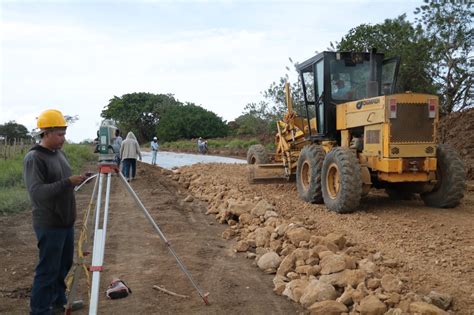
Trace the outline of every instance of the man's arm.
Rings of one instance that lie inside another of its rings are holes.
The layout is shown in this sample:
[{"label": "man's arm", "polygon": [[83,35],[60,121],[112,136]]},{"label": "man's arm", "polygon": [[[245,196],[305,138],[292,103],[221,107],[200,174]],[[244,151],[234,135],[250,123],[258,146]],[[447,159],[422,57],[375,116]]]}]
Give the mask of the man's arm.
[{"label": "man's arm", "polygon": [[51,183],[46,183],[45,172],[45,165],[36,159],[30,158],[25,160],[24,169],[24,174],[25,184],[32,199],[43,200],[49,199],[63,192],[67,189],[79,184],[83,181],[82,176],[73,176]]}]

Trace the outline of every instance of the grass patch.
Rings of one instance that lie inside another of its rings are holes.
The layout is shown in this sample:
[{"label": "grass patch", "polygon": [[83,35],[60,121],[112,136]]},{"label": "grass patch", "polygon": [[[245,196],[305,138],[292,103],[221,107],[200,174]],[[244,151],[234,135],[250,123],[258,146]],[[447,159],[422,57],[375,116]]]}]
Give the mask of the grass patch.
[{"label": "grass patch", "polygon": [[[23,211],[29,208],[30,203],[23,180],[23,154],[19,154],[16,156],[7,160],[0,160],[0,214],[4,215],[11,214]],[[79,174],[83,165],[91,161],[96,160],[96,156],[92,153],[92,147],[87,145],[65,144],[63,149],[65,152],[70,163],[73,174]]]},{"label": "grass patch", "polygon": [[0,188],[3,188],[17,185],[22,182],[23,164],[23,156],[19,154],[15,157],[11,159],[6,160],[0,159]]},{"label": "grass patch", "polygon": [[71,167],[73,174],[80,174],[82,169],[83,165],[89,162],[97,160],[97,156],[93,152],[93,147],[89,145],[77,144],[65,144],[63,148]]},{"label": "grass patch", "polygon": [[0,215],[5,215],[12,214],[24,211],[30,207],[30,202],[25,188],[22,184],[17,186],[8,187],[0,189]]}]

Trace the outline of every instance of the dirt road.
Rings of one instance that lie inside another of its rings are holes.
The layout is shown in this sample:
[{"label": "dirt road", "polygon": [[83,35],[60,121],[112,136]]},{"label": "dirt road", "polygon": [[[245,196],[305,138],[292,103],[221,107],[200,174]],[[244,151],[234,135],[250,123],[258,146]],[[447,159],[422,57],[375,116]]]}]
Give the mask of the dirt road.
[{"label": "dirt road", "polygon": [[[273,276],[264,274],[246,254],[235,253],[233,249],[238,238],[228,241],[220,237],[229,226],[217,223],[213,215],[204,215],[208,207],[218,207],[230,199],[269,201],[282,219],[307,227],[314,234],[343,233],[358,259],[380,257],[376,262],[381,273],[389,271],[403,280],[404,288],[400,295],[402,300],[411,293],[421,297],[433,290],[451,295],[454,300],[448,311],[454,314],[472,314],[474,310],[474,195],[471,190],[458,208],[446,210],[426,208],[420,200],[392,201],[383,192],[375,191],[363,202],[361,211],[353,214],[339,215],[329,212],[321,205],[307,204],[298,199],[294,183],[248,185],[245,165],[203,164],[182,168],[179,175],[140,163],[138,179],[131,184],[173,245],[176,251],[204,291],[210,292],[211,306],[204,306],[200,299],[146,219],[117,178],[113,178],[108,235],[105,254],[105,270],[102,275],[100,292],[104,292],[112,278],[119,277],[126,281],[133,291],[132,295],[122,300],[108,300],[101,295],[99,313],[104,314],[196,313],[201,314],[243,313],[254,314],[270,313],[293,314],[305,311],[300,305],[274,293]],[[0,219],[0,314],[25,314],[28,310],[28,297],[37,253],[29,212]],[[92,189],[90,185],[76,195],[79,209],[86,209]],[[179,298],[152,289],[153,285],[159,285],[189,298]],[[82,297],[86,299],[86,284],[83,278],[80,284]],[[195,196],[192,201],[184,201],[189,195]],[[86,310],[76,314],[87,314]]]},{"label": "dirt road", "polygon": [[[224,227],[216,223],[212,217],[205,216],[205,204],[198,202],[187,203],[182,200],[188,195],[176,182],[162,175],[159,168],[140,164],[138,178],[130,184],[154,218],[202,290],[209,293],[210,306],[206,307],[160,239],[117,177],[113,178],[107,241],[105,253],[105,270],[102,275],[100,292],[104,292],[113,277],[122,278],[134,292],[123,300],[108,300],[100,294],[99,314],[224,314],[260,314],[264,313],[289,314],[303,310],[299,305],[275,295],[272,291],[272,277],[259,272],[246,258],[233,252],[229,243],[220,237]],[[0,314],[26,314],[28,310],[28,299],[37,253],[34,235],[32,231],[30,213],[0,218]],[[77,194],[78,209],[86,209],[92,190],[92,184]],[[175,297],[153,289],[154,284],[189,298]],[[81,297],[87,300],[87,285],[82,274],[80,285]],[[86,309],[74,314],[88,314]],[[80,219],[76,231],[80,228]]]}]

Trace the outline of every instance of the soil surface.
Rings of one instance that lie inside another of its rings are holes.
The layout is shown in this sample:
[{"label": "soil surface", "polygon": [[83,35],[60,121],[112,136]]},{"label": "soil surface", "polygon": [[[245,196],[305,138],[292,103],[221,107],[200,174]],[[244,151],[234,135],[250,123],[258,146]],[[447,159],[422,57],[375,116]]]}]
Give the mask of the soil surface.
[{"label": "soil surface", "polygon": [[[276,314],[293,314],[301,311],[302,307],[273,293],[272,276],[261,273],[242,255],[237,255],[231,248],[231,244],[219,237],[225,228],[206,214],[206,204],[198,201],[190,202],[183,201],[188,194],[173,180],[162,174],[169,172],[140,162],[137,177],[131,185],[203,292],[209,292],[209,306],[205,305],[156,232],[117,176],[112,177],[109,218],[108,222],[104,269],[101,276],[99,306],[99,314],[224,314],[263,314],[270,310]],[[27,314],[29,309],[29,297],[37,256],[36,241],[31,225],[31,213],[26,213],[0,218],[0,314]],[[113,278],[123,279],[132,290],[132,295],[120,300],[108,300],[104,293]],[[93,188],[93,182],[76,194],[79,215],[76,225],[76,239],[82,226],[82,213],[88,206]],[[87,283],[81,271],[78,284],[79,288],[78,298],[84,299],[88,305]],[[154,289],[154,284],[188,298],[176,297]],[[88,314],[88,306],[73,314]]]},{"label": "soil surface", "polygon": [[[314,234],[342,233],[360,258],[384,257],[380,264],[381,272],[389,271],[404,281],[404,293],[411,292],[423,297],[433,290],[451,296],[454,300],[448,311],[452,314],[474,314],[474,183],[470,182],[461,205],[453,209],[436,209],[425,207],[420,199],[404,201],[391,201],[383,191],[374,190],[363,201],[359,212],[343,215],[329,212],[323,205],[308,204],[299,199],[294,182],[266,184],[248,184],[246,165],[202,164],[182,168],[175,173],[139,162],[137,179],[130,184],[162,230],[185,265],[204,292],[209,292],[210,305],[206,307],[164,244],[118,178],[113,176],[104,267],[101,277],[99,314],[150,314],[154,313],[205,314],[293,314],[306,312],[303,307],[273,292],[273,276],[263,273],[245,253],[234,253],[235,239],[225,240],[221,237],[229,226],[217,223],[214,216],[204,215],[211,204],[224,203],[223,189],[233,198],[244,200],[266,200],[271,203],[279,216],[290,222],[308,227]],[[26,213],[0,218],[0,314],[24,314],[28,312],[29,295],[37,256],[36,242],[31,225],[31,213]],[[119,300],[107,300],[103,294],[113,278],[122,278],[134,292],[129,297]],[[82,225],[81,217],[89,202],[94,184],[89,184],[76,194],[79,215],[76,230],[78,235]],[[79,279],[79,297],[88,302],[86,281],[82,272]],[[188,298],[177,297],[153,289],[155,284]],[[87,308],[74,314],[87,314]]]}]

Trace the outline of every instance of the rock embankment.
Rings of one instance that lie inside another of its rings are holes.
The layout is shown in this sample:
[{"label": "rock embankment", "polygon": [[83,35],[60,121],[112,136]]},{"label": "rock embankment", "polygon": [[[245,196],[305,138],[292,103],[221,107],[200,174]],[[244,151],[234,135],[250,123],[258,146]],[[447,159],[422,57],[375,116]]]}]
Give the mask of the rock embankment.
[{"label": "rock embankment", "polygon": [[410,288],[410,279],[398,276],[395,268],[397,263],[384,257],[380,252],[372,252],[362,249],[343,234],[331,233],[324,235],[319,233],[316,225],[292,220],[281,215],[281,211],[272,202],[243,190],[238,186],[233,186],[222,181],[198,175],[193,168],[184,167],[170,176],[191,192],[193,196],[208,203],[207,215],[214,215],[217,221],[229,226],[222,234],[222,238],[235,240],[234,250],[245,255],[263,272],[275,275],[273,280],[274,292],[304,306],[312,314],[451,314],[452,299],[449,295],[434,291],[427,295],[419,295]]}]

